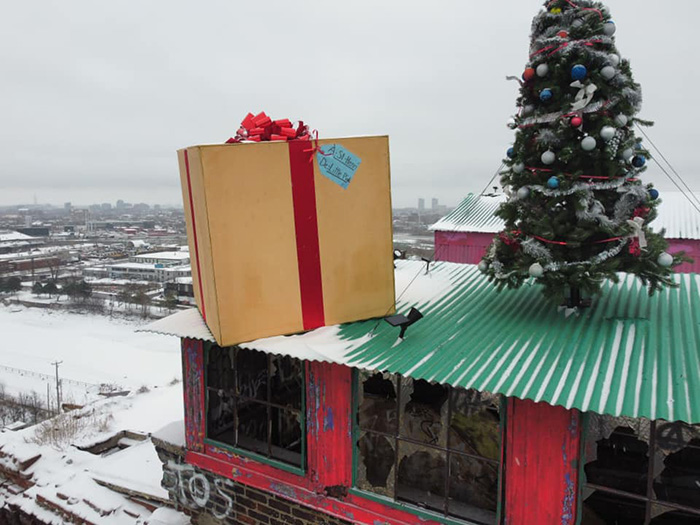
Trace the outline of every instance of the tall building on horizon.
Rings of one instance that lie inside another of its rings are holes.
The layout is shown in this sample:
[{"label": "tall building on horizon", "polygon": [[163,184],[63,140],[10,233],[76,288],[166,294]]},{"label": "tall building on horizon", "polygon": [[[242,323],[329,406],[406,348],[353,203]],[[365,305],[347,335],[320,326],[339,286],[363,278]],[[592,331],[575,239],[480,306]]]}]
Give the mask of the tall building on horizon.
[{"label": "tall building on horizon", "polygon": [[425,199],[423,198],[419,198],[418,201],[418,210],[420,211],[424,211],[425,209]]},{"label": "tall building on horizon", "polygon": [[439,205],[438,199],[436,198],[432,198],[432,202],[431,207],[432,211],[438,211]]}]

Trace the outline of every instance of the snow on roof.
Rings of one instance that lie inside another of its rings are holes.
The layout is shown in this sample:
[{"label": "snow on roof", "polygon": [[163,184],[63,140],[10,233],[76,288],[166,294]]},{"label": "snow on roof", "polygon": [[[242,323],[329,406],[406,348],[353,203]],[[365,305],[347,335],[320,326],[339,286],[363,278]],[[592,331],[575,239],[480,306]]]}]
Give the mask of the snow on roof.
[{"label": "snow on roof", "polygon": [[[182,418],[182,385],[179,383],[124,397],[109,398],[27,429],[0,434],[0,477],[28,480],[24,490],[0,488],[0,496],[6,504],[13,505],[47,523],[64,523],[67,516],[75,520],[82,519],[93,523],[121,525],[143,523],[153,517],[172,523],[185,524],[189,522],[184,515],[175,511],[154,513],[127,494],[146,499],[155,506],[168,504],[168,493],[161,487],[162,463],[158,458],[153,443],[147,438],[128,447],[97,455],[79,448],[89,444],[101,443],[125,430],[137,430],[145,435]],[[45,429],[53,427],[61,430],[51,438]]]},{"label": "snow on roof", "polygon": [[[458,207],[430,227],[431,231],[497,233],[503,229],[504,222],[493,214],[500,204],[505,201],[505,196],[501,194],[495,195],[481,195],[469,194]],[[695,199],[689,194],[669,191],[661,193],[661,202],[658,209],[658,217],[649,225],[653,231],[666,230],[665,237],[669,239],[700,239],[700,193],[695,193]]]},{"label": "snow on roof", "polygon": [[655,231],[666,230],[665,235],[666,239],[700,239],[700,205],[700,193],[693,194],[697,200],[693,200],[691,195],[687,195],[680,192],[661,192],[661,202],[658,209],[658,218],[651,223],[651,229]]},{"label": "snow on roof", "polygon": [[16,231],[4,231],[0,233],[0,242],[13,241],[27,241],[29,240],[36,241],[36,239],[32,237]]},{"label": "snow on roof", "polygon": [[153,259],[155,258],[165,260],[180,260],[189,259],[190,256],[188,252],[180,251],[169,251],[165,252],[160,252],[148,253],[137,255],[132,258],[137,259]]}]

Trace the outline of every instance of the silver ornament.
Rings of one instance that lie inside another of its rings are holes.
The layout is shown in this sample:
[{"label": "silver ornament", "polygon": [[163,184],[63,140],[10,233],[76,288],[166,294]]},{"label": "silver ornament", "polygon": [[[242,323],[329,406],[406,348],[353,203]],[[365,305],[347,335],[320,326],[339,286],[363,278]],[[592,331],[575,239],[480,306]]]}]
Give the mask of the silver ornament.
[{"label": "silver ornament", "polygon": [[519,174],[523,172],[525,167],[523,163],[518,163],[514,165],[513,164],[512,171],[515,173]]},{"label": "silver ornament", "polygon": [[610,80],[616,75],[616,71],[614,67],[610,66],[604,66],[600,71],[601,76],[606,80]]},{"label": "silver ornament", "polygon": [[616,54],[613,54],[609,56],[609,59],[612,66],[615,67],[619,66],[621,60],[620,56]]},{"label": "silver ornament", "polygon": [[542,154],[541,159],[542,163],[546,165],[550,165],[552,164],[556,161],[556,157],[555,153],[550,150],[548,150]]},{"label": "silver ornament", "polygon": [[487,261],[483,260],[481,260],[478,265],[478,269],[483,273],[485,273],[488,269],[489,268],[489,264]]},{"label": "silver ornament", "polygon": [[628,123],[628,118],[625,114],[620,114],[616,116],[614,120],[615,124],[619,127],[623,127],[627,125]]},{"label": "silver ornament", "polygon": [[535,107],[531,105],[527,105],[522,107],[521,114],[524,117],[530,115],[534,113]]},{"label": "silver ornament", "polygon": [[537,76],[542,77],[546,77],[549,72],[549,66],[544,63],[537,66],[536,71]]},{"label": "silver ornament", "polygon": [[616,26],[614,22],[613,21],[609,21],[604,24],[604,26],[603,31],[606,36],[612,36],[615,34],[616,30]]},{"label": "silver ornament", "polygon": [[615,135],[616,131],[614,127],[608,126],[604,126],[601,130],[600,135],[603,140],[607,142],[611,140],[612,140]]},{"label": "silver ornament", "polygon": [[512,117],[508,119],[506,124],[508,128],[513,129],[515,129],[517,126],[516,120]]},{"label": "silver ornament", "polygon": [[620,156],[623,160],[628,161],[634,156],[634,150],[631,148],[627,148],[621,152]]},{"label": "silver ornament", "polygon": [[575,19],[572,23],[572,27],[577,28],[581,27],[584,25],[584,21],[581,19]]},{"label": "silver ornament", "polygon": [[521,187],[517,192],[517,196],[519,199],[523,199],[527,198],[530,194],[530,192],[529,188],[525,187]]},{"label": "silver ornament", "polygon": [[541,264],[537,263],[535,263],[530,266],[528,271],[529,275],[535,278],[539,278],[543,276],[544,272],[544,269]]},{"label": "silver ornament", "polygon": [[670,267],[673,263],[673,256],[670,254],[666,252],[662,252],[659,256],[657,260],[658,264],[663,267]]},{"label": "silver ornament", "polygon": [[597,142],[594,137],[588,136],[581,141],[582,150],[587,151],[591,151],[595,149],[597,145]]}]

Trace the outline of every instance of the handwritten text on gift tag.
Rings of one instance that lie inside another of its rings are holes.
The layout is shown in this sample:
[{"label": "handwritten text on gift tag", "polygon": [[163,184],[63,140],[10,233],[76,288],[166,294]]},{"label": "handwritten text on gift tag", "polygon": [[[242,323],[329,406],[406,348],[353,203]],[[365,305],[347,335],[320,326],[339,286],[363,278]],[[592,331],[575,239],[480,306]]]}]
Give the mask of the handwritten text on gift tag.
[{"label": "handwritten text on gift tag", "polygon": [[345,189],[347,188],[359,166],[362,160],[339,144],[328,144],[320,147],[320,152],[317,152],[317,159],[320,171],[325,176]]}]

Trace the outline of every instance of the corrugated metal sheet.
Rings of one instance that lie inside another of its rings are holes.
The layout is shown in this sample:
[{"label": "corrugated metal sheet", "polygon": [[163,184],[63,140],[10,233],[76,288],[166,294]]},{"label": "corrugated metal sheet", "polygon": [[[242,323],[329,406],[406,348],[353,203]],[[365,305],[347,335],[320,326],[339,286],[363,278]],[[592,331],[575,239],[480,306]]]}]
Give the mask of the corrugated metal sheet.
[{"label": "corrugated metal sheet", "polygon": [[[489,196],[469,194],[460,205],[430,228],[434,231],[461,232],[473,232],[496,233],[501,231],[504,227],[503,221],[493,215],[500,204],[506,198],[502,195]],[[656,232],[666,229],[666,239],[700,239],[700,206],[700,193],[694,194],[699,201],[693,201],[681,192],[669,192],[661,193],[661,202],[659,206],[657,219],[651,223],[651,229]]]},{"label": "corrugated metal sheet", "polygon": [[503,229],[503,221],[493,214],[505,199],[504,195],[491,196],[485,195],[475,195],[471,192],[456,208],[430,227],[431,231],[497,233]]},{"label": "corrugated metal sheet", "polygon": [[160,319],[137,330],[139,332],[152,332],[167,335],[171,335],[183,338],[188,338],[197,339],[214,342],[215,340],[211,332],[205,323],[199,312],[196,308],[181,311],[162,319]]},{"label": "corrugated metal sheet", "polygon": [[494,213],[500,204],[505,201],[505,196],[501,194],[496,196],[480,195],[470,194],[454,210],[430,227],[431,231],[468,232],[496,233],[502,231],[504,227],[504,222],[499,218],[494,216]]},{"label": "corrugated metal sheet", "polygon": [[694,194],[697,199],[692,201],[682,193],[678,192],[664,192],[661,192],[661,203],[658,209],[658,218],[650,224],[653,231],[659,231],[664,227],[666,230],[665,238],[669,239],[700,239],[700,213],[697,208],[700,208],[700,193]]},{"label": "corrugated metal sheet", "polygon": [[[302,335],[262,339],[241,346],[306,359],[335,362],[354,367],[398,373],[427,380],[600,413],[700,423],[700,276],[693,274],[675,275],[679,288],[666,290],[650,297],[635,277],[622,275],[620,284],[608,283],[592,308],[577,312],[553,307],[545,301],[537,285],[499,292],[471,265],[435,262],[427,275],[424,264],[414,261],[397,261],[398,311],[403,312],[414,305],[426,316],[408,329],[405,341],[397,340],[398,330],[384,322],[375,320],[319,329]],[[198,329],[188,336],[194,337],[203,330]],[[181,328],[173,335],[183,335]]]}]

